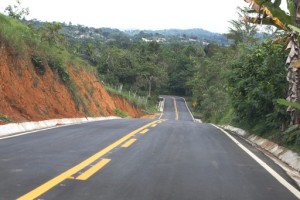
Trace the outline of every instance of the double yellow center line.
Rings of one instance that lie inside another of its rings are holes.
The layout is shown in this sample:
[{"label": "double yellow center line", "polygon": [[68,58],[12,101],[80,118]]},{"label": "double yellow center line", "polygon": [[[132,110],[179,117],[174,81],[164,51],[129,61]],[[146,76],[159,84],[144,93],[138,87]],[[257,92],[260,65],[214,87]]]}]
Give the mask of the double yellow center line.
[{"label": "double yellow center line", "polygon": [[[17,200],[27,200],[34,199],[38,197],[65,180],[69,178],[71,178],[75,179],[73,176],[77,173],[82,170],[96,161],[115,148],[126,142],[124,145],[127,143],[126,141],[130,142],[129,138],[131,138],[135,135],[140,132],[145,133],[145,130],[149,130],[147,128],[158,123],[160,123],[165,120],[156,120],[141,127],[129,133],[120,139],[103,149],[85,160],[75,166],[55,177],[41,185],[24,195],[18,198]],[[101,161],[96,164],[88,170],[76,178],[77,181],[78,180],[86,180],[95,173],[103,167],[108,163],[110,162],[110,159],[102,159]],[[131,144],[128,145],[130,145],[135,141],[131,140]]]}]

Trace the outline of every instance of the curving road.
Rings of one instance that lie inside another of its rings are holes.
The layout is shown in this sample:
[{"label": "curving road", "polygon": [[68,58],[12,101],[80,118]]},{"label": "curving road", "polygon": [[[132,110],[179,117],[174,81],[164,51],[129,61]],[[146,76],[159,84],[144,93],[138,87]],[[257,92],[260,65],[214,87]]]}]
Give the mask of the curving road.
[{"label": "curving road", "polygon": [[8,139],[0,139],[0,200],[19,199],[37,199],[44,200],[53,199],[76,200],[114,200],[118,199],[127,200],[198,200],[215,200],[219,199],[230,200],[267,200],[280,199],[289,200],[298,199],[299,191],[293,181],[287,176],[285,172],[259,151],[241,140],[228,135],[212,125],[196,123],[190,113],[183,98],[164,96],[165,100],[164,112],[160,119],[128,119],[94,122],[77,125],[61,127],[20,136]]},{"label": "curving road", "polygon": [[186,103],[184,98],[180,97],[176,97],[162,96],[164,99],[164,111],[162,117],[162,118],[171,120],[190,121],[194,121],[194,119]]}]

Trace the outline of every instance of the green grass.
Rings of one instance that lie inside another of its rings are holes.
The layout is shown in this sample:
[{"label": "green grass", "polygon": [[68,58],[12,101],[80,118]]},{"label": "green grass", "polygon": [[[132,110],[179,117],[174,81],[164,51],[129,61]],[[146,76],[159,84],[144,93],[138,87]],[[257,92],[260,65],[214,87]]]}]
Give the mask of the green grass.
[{"label": "green grass", "polygon": [[0,15],[0,40],[10,51],[14,56],[20,56],[25,55],[26,52],[30,49],[39,49],[41,44],[39,36],[33,31],[28,27],[18,20],[7,17],[1,14]]},{"label": "green grass", "polygon": [[235,116],[234,109],[230,108],[230,109],[226,111],[224,115],[223,114],[219,122],[218,123],[223,125],[226,124],[231,124],[234,120]]},{"label": "green grass", "polygon": [[148,97],[147,102],[144,98],[144,100],[139,99],[138,95],[134,97],[134,95],[129,96],[129,92],[128,91],[124,91],[120,92],[112,87],[106,85],[105,88],[110,94],[114,95],[119,96],[126,99],[127,101],[136,106],[148,114],[152,114],[158,112],[157,108],[156,107],[157,100],[155,100],[159,98],[154,97],[149,99]]},{"label": "green grass", "polygon": [[129,115],[125,112],[117,108],[114,109],[115,114],[123,118],[129,117],[127,116]]}]

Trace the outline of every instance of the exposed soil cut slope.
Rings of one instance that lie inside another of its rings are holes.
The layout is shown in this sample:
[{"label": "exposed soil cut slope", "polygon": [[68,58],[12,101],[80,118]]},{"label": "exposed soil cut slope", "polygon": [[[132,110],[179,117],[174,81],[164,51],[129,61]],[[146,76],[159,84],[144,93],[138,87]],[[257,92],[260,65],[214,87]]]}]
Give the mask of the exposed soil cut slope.
[{"label": "exposed soil cut slope", "polygon": [[114,109],[122,110],[132,117],[139,117],[144,114],[137,108],[119,97],[112,96],[105,90],[103,86],[96,78],[92,71],[90,72],[78,66],[68,66],[70,76],[76,89],[76,93],[72,93],[68,87],[47,64],[43,75],[39,74],[35,69],[30,58],[24,59],[16,59],[4,46],[0,50],[0,117],[6,116],[9,119],[16,122],[33,121],[57,118],[64,118],[92,116],[102,116],[115,115]]}]

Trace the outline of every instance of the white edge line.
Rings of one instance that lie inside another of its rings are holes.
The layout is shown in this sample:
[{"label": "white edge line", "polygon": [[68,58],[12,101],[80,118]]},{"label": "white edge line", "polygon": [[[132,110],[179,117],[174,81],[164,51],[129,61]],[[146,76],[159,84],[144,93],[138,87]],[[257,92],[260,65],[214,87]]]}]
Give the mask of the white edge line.
[{"label": "white edge line", "polygon": [[[34,130],[30,131],[27,131],[19,133],[13,134],[15,133],[9,134],[10,135],[0,137],[0,140],[2,140],[16,137],[24,135],[28,135],[29,134],[43,131],[53,129],[62,127],[75,125],[87,123],[101,121],[106,121],[104,120],[97,120],[93,121],[88,121],[76,122],[74,123],[61,125],[55,126],[39,129]],[[107,119],[110,120],[114,120],[112,119]]]},{"label": "white edge line", "polygon": [[263,161],[254,154],[248,149],[239,142],[232,136],[227,132],[219,127],[213,124],[210,124],[224,133],[235,143],[251,157],[265,169],[278,181],[292,193],[299,199],[300,199],[300,192],[293,186],[289,183],[283,178],[275,171]]},{"label": "white edge line", "polygon": [[181,97],[185,102],[187,108],[194,122],[195,122],[195,119],[190,110],[185,99],[186,98]]},{"label": "white edge line", "polygon": [[21,132],[23,133],[13,134],[13,133],[7,136],[4,136],[0,138],[0,140],[2,140],[16,137],[29,134],[42,131],[48,130],[52,129],[66,126],[74,125],[76,124],[70,124],[66,125],[54,126],[53,127],[45,128],[31,131]]},{"label": "white edge line", "polygon": [[160,97],[163,98],[162,112],[159,118],[158,117],[159,121],[162,117],[164,113],[164,108],[165,98],[164,97]]}]

